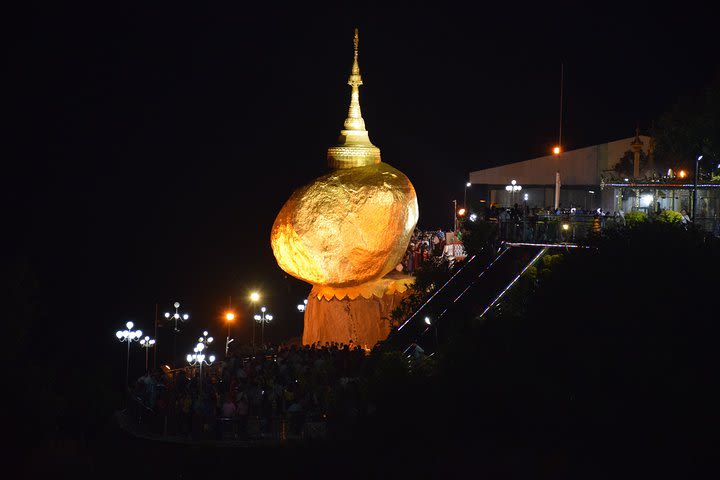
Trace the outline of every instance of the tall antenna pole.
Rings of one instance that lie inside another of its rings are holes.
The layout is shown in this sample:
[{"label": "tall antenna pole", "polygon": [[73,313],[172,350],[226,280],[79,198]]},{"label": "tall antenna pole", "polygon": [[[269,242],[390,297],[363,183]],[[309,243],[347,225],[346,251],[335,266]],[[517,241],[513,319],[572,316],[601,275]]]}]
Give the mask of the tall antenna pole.
[{"label": "tall antenna pole", "polygon": [[559,137],[558,145],[562,150],[562,127],[563,105],[563,91],[564,71],[564,67],[561,61],[561,71],[560,94],[560,104]]},{"label": "tall antenna pole", "polygon": [[[157,339],[157,321],[158,305],[156,302],[155,307],[154,328],[154,338]],[[157,351],[158,349],[157,344],[153,350],[153,361],[154,369],[157,369]]]}]

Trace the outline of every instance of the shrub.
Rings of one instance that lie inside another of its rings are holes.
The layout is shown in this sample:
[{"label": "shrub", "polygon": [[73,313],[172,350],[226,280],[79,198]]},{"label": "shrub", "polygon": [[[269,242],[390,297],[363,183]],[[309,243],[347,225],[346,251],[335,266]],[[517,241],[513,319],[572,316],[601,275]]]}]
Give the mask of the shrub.
[{"label": "shrub", "polygon": [[657,222],[658,221],[663,223],[674,224],[680,223],[682,219],[682,215],[678,212],[671,210],[663,210],[657,218]]},{"label": "shrub", "polygon": [[645,212],[637,211],[633,211],[625,214],[625,221],[628,226],[633,226],[647,221],[647,215]]}]

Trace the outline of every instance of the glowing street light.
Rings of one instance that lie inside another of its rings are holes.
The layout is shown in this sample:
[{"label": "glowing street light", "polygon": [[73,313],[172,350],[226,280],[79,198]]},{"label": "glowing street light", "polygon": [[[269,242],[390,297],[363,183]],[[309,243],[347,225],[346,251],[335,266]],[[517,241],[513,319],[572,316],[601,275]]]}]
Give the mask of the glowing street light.
[{"label": "glowing street light", "polygon": [[[432,327],[433,323],[429,316],[424,317],[424,321],[428,326],[426,330]],[[436,324],[434,329],[435,331],[435,341],[436,349],[438,346],[438,339],[437,326]]]},{"label": "glowing street light", "polygon": [[148,367],[148,349],[154,347],[156,340],[148,336],[145,336],[144,338],[140,340],[140,345],[145,351],[145,369],[147,373]]},{"label": "glowing street light", "polygon": [[307,307],[307,299],[303,299],[303,304],[298,304],[297,307],[298,311],[302,312],[306,312],[305,311]]},{"label": "glowing street light", "polygon": [[187,313],[181,314],[178,311],[180,304],[179,302],[175,302],[173,305],[175,309],[174,315],[169,312],[164,312],[164,316],[167,320],[172,319],[174,322],[174,331],[177,332],[179,331],[178,326],[178,321],[185,322],[189,320],[189,316]]},{"label": "glowing street light", "polygon": [[[257,291],[253,291],[250,295],[250,300],[253,306],[253,313],[256,317],[257,309],[256,311],[257,306],[257,302],[261,299],[260,295]],[[253,354],[255,350],[255,323],[253,323],[253,327],[252,342]]]},{"label": "glowing street light", "polygon": [[514,204],[514,193],[522,190],[522,186],[518,185],[517,184],[516,180],[512,179],[510,185],[506,185],[505,190],[511,193],[511,204]]},{"label": "glowing street light", "polygon": [[126,329],[121,331],[117,331],[116,334],[117,339],[121,342],[127,342],[127,352],[126,375],[126,379],[125,384],[128,385],[129,371],[129,354],[130,346],[131,342],[139,340],[142,335],[142,330],[137,330],[133,331],[134,324],[131,320],[126,323]]},{"label": "glowing street light", "polygon": [[214,355],[207,356],[205,352],[207,352],[209,344],[213,342],[213,337],[209,336],[207,331],[203,331],[203,336],[199,337],[198,342],[195,347],[192,354],[188,354],[186,357],[187,362],[192,366],[199,366],[199,382],[202,386],[202,369],[203,365],[211,366],[216,359]]},{"label": "glowing street light", "polygon": [[467,208],[467,190],[472,186],[471,182],[466,182],[464,192],[464,196],[463,207],[466,208]]},{"label": "glowing street light", "polygon": [[165,319],[174,322],[173,335],[173,355],[172,359],[174,363],[176,358],[176,354],[177,334],[179,331],[178,322],[187,322],[189,319],[189,314],[185,313],[181,314],[178,310],[180,306],[180,303],[176,301],[173,305],[175,309],[175,313],[165,312],[164,315]]},{"label": "glowing street light", "polygon": [[561,150],[560,146],[555,146],[552,151],[554,155],[559,155],[561,152]]},{"label": "glowing street light", "polygon": [[261,323],[261,344],[264,345],[264,325],[273,319],[273,316],[267,312],[267,309],[264,305],[261,309],[261,313],[259,316],[258,314],[254,315],[255,322]]},{"label": "glowing street light", "polygon": [[234,321],[235,317],[235,313],[231,311],[227,311],[225,315],[225,319],[227,324],[227,333],[225,349],[225,355],[227,358],[229,348],[229,344],[235,339],[230,339],[230,324]]}]

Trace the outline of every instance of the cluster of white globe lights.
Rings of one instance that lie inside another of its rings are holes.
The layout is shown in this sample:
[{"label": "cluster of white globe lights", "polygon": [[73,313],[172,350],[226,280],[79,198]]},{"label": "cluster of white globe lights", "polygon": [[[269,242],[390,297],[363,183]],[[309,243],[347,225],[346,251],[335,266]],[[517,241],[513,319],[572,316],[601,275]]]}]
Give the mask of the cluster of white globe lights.
[{"label": "cluster of white globe lights", "polygon": [[[198,338],[198,342],[194,349],[192,354],[188,354],[186,357],[187,362],[193,366],[205,364],[210,366],[216,359],[215,355],[206,356],[205,352],[209,344],[213,342],[213,337],[208,336],[208,331],[204,331],[203,336]],[[130,343],[134,341],[140,341],[140,345],[146,349],[155,346],[156,340],[146,336],[142,340],[142,330],[132,330],[135,324],[131,321],[126,322],[126,329],[117,331],[116,336],[120,342],[128,342],[128,354]],[[180,331],[177,327],[177,321],[187,321],[189,317],[188,313],[182,314],[178,313],[179,302],[175,302],[173,305],[177,311],[173,315],[167,311],[164,315],[166,319],[171,319],[175,320],[175,331]],[[265,320],[272,320],[272,315],[266,315]],[[259,320],[260,316],[256,314],[255,319]],[[262,307],[263,316],[266,309]]]},{"label": "cluster of white globe lights", "polygon": [[199,338],[193,354],[188,354],[186,358],[187,362],[193,365],[202,365],[203,361],[207,365],[211,365],[215,361],[216,357],[210,354],[208,358],[209,362],[205,360],[207,356],[202,352],[207,349],[207,344],[213,343],[213,337],[208,337],[208,332],[204,330],[203,336]]},{"label": "cluster of white globe lights", "polygon": [[[127,342],[128,346],[128,352],[126,374],[126,384],[129,367],[129,350],[130,344],[134,341],[139,341],[140,345],[146,350],[146,369],[147,367],[147,349],[156,345],[156,340],[148,336],[141,339],[142,335],[142,330],[133,330],[134,324],[131,320],[126,323],[126,329],[116,331],[116,337],[121,342]],[[213,337],[208,336],[208,331],[204,331],[203,336],[198,338],[198,342],[193,350],[193,353],[187,355],[186,360],[192,366],[200,366],[200,375],[202,375],[202,365],[211,365],[216,359],[215,355],[206,355],[209,344],[213,342]],[[166,319],[174,321],[174,331],[179,332],[178,321],[185,322],[189,320],[189,315],[186,313],[182,314],[178,312],[180,305],[179,301],[173,304],[176,313],[163,313]],[[272,320],[273,316],[268,312],[264,305],[261,309],[261,314],[254,315],[254,320],[263,325],[267,322]],[[252,303],[259,301],[259,294],[254,292],[251,296]],[[304,304],[298,305],[298,311],[304,312],[308,300],[304,300]],[[226,314],[226,318],[229,322],[234,318],[234,314],[230,312]],[[227,353],[227,347],[232,340],[228,336],[226,347],[226,355]]]}]

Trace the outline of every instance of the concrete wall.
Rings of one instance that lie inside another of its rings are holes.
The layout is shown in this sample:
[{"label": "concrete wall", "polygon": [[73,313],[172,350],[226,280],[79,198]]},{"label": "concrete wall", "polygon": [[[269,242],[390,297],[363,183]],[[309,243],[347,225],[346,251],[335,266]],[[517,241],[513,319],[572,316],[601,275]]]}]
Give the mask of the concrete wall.
[{"label": "concrete wall", "polygon": [[[600,185],[600,174],[605,170],[611,169],[629,149],[634,136],[604,144],[568,151],[558,156],[550,155],[496,167],[476,171],[469,173],[469,181],[474,184],[503,185],[509,184],[512,179],[516,180],[519,185],[554,185],[556,171],[560,172],[562,184],[570,186]],[[651,137],[639,136],[643,143],[643,150],[646,151]]]}]

